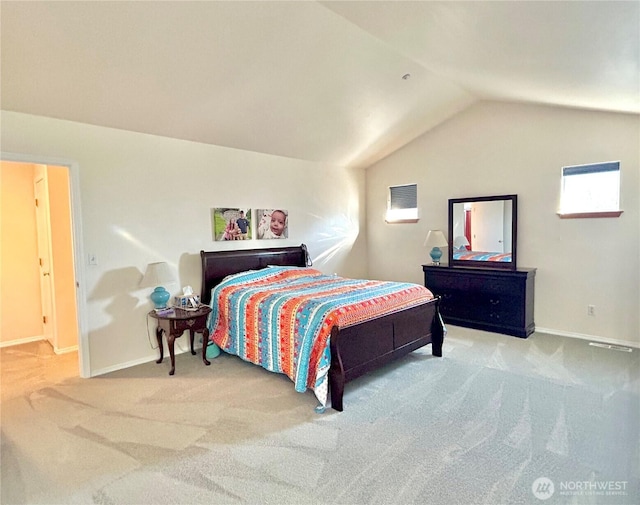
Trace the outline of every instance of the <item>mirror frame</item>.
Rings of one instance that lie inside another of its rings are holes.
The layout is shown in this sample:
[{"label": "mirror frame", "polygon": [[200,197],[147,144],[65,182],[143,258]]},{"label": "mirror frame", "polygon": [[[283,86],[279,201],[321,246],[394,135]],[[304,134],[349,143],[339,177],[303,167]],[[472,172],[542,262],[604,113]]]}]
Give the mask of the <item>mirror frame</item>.
[{"label": "mirror frame", "polygon": [[[448,226],[448,252],[449,266],[456,267],[468,267],[490,269],[499,269],[516,270],[517,246],[517,195],[498,195],[496,196],[489,196],[449,199],[448,216],[449,221]],[[512,220],[511,224],[512,232],[512,242],[511,246],[512,258],[512,262],[473,261],[475,260],[454,260],[453,257],[453,227],[454,223],[453,214],[454,204],[478,202],[485,201],[510,201],[512,204]]]}]

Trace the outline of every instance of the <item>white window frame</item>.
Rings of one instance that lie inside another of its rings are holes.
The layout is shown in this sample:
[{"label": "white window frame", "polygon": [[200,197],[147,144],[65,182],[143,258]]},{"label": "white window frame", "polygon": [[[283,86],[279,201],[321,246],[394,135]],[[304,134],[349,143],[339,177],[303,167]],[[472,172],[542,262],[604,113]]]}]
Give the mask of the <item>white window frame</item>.
[{"label": "white window frame", "polygon": [[561,174],[561,189],[560,208],[558,215],[562,218],[617,217],[622,213],[620,209],[620,161],[606,162],[562,167]]},{"label": "white window frame", "polygon": [[386,218],[385,219],[387,223],[413,223],[418,222],[417,191],[417,184],[406,184],[402,185],[391,186],[388,188]]}]

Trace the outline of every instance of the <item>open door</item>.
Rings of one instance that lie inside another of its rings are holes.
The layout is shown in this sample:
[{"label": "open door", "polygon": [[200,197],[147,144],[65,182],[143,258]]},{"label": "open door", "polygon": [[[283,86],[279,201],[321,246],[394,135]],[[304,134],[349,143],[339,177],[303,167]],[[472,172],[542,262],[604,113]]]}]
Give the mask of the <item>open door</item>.
[{"label": "open door", "polygon": [[38,165],[35,168],[34,184],[35,194],[35,203],[37,227],[37,242],[39,261],[42,312],[43,316],[43,334],[55,350],[57,348],[56,327],[55,323],[53,266],[52,261],[51,229],[48,184],[46,166]]}]

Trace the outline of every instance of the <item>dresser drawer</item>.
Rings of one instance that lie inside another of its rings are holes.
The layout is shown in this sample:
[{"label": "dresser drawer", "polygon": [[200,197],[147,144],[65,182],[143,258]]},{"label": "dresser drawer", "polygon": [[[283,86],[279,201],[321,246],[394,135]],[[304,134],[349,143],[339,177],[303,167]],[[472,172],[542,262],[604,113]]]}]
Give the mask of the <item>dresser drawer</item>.
[{"label": "dresser drawer", "polygon": [[480,291],[487,294],[508,295],[519,292],[521,283],[518,279],[490,277],[478,277],[474,276],[469,279],[468,285],[468,289],[475,291]]},{"label": "dresser drawer", "polygon": [[437,294],[441,297],[440,311],[444,318],[447,316],[465,318],[472,317],[474,310],[473,304],[470,304],[468,300],[468,292],[455,290],[448,290]]},{"label": "dresser drawer", "polygon": [[491,323],[514,325],[522,322],[524,315],[524,304],[518,303],[518,299],[510,296],[503,296],[487,295],[485,299],[481,301],[480,305],[484,320]]},{"label": "dresser drawer", "polygon": [[465,277],[461,277],[456,275],[450,275],[446,272],[442,273],[427,273],[425,276],[425,284],[432,292],[437,293],[452,290],[468,290],[470,279]]}]

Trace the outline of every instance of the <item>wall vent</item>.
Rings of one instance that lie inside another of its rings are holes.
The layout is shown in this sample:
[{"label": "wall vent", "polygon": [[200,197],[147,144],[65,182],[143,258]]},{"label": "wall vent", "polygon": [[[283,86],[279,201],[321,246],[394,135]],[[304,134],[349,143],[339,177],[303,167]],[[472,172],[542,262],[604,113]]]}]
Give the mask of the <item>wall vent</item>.
[{"label": "wall vent", "polygon": [[633,352],[632,348],[627,347],[623,346],[607,344],[594,342],[590,342],[589,345],[592,346],[598,347],[615,350],[625,352]]}]

